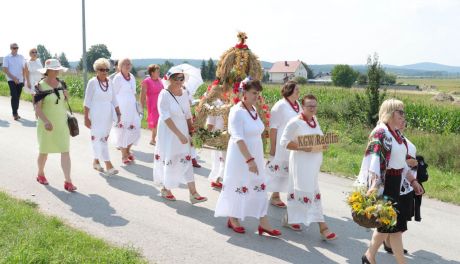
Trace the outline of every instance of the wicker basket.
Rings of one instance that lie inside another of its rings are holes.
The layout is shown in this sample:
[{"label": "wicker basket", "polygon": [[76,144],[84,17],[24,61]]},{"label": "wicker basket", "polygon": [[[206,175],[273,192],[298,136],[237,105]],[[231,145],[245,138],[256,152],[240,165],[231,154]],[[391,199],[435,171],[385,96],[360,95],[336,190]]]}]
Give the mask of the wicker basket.
[{"label": "wicker basket", "polygon": [[358,215],[354,213],[352,213],[352,217],[354,221],[354,222],[363,227],[368,228],[378,228],[383,226],[384,225],[376,220],[378,219],[374,216],[373,216],[369,219],[364,215]]}]

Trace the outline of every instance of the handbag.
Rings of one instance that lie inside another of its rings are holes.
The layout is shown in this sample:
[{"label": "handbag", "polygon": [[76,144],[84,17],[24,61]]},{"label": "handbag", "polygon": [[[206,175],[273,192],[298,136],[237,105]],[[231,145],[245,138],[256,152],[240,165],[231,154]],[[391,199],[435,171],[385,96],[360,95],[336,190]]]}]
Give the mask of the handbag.
[{"label": "handbag", "polygon": [[67,112],[67,121],[69,129],[70,135],[73,137],[79,135],[79,129],[78,122],[75,116],[73,116],[73,113],[71,109],[70,105],[66,99],[66,101],[70,112],[71,113]]}]

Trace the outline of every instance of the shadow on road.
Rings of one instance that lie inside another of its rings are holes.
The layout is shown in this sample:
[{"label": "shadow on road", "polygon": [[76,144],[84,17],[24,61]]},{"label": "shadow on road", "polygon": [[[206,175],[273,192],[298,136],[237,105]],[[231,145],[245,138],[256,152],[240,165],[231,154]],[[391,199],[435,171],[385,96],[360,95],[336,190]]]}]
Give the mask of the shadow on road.
[{"label": "shadow on road", "polygon": [[0,127],[9,127],[10,125],[9,121],[5,120],[1,120],[0,118]]},{"label": "shadow on road", "polygon": [[38,122],[30,120],[23,118],[19,119],[18,122],[22,124],[25,127],[36,127],[36,123]]},{"label": "shadow on road", "polygon": [[129,221],[117,215],[115,210],[104,197],[96,194],[90,194],[87,196],[77,192],[71,193],[64,191],[59,190],[47,184],[46,188],[61,201],[71,206],[71,211],[81,216],[86,218],[90,218],[94,221],[110,227],[119,226],[123,226],[128,225]]},{"label": "shadow on road", "polygon": [[145,180],[152,181],[153,181],[153,169],[152,167],[148,167],[140,164],[135,163],[126,166],[122,166],[122,168],[131,173],[137,177]]},{"label": "shadow on road", "polygon": [[155,201],[162,202],[162,198],[158,195],[159,191],[150,184],[146,184],[127,178],[115,175],[117,176],[105,177],[108,184],[112,187],[122,191],[130,193],[137,196],[146,196]]},{"label": "shadow on road", "polygon": [[153,163],[153,149],[151,153],[148,153],[136,150],[132,150],[133,153],[137,160],[148,163]]}]

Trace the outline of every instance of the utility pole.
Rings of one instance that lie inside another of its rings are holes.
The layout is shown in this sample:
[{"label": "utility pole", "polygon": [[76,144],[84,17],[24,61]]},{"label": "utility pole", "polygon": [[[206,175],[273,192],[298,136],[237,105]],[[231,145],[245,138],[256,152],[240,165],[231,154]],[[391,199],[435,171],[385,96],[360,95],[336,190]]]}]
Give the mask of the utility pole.
[{"label": "utility pole", "polygon": [[85,16],[85,0],[82,0],[82,30],[83,48],[82,67],[83,71],[84,91],[86,94],[86,88],[88,79],[87,75],[86,54],[86,35]]}]

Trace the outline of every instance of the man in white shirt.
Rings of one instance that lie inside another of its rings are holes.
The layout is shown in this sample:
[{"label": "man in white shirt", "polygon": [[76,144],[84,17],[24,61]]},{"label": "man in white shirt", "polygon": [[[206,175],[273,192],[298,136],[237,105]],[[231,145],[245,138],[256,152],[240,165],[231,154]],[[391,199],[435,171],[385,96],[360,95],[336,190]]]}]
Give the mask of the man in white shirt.
[{"label": "man in white shirt", "polygon": [[11,43],[10,46],[11,53],[4,57],[2,67],[7,76],[8,84],[10,89],[11,101],[12,113],[15,121],[21,118],[18,114],[19,103],[22,90],[24,83],[25,60],[23,56],[18,53],[18,45],[15,43]]}]

